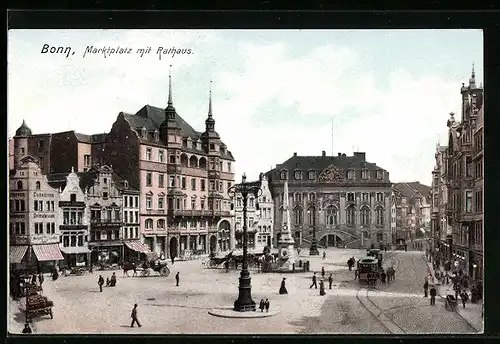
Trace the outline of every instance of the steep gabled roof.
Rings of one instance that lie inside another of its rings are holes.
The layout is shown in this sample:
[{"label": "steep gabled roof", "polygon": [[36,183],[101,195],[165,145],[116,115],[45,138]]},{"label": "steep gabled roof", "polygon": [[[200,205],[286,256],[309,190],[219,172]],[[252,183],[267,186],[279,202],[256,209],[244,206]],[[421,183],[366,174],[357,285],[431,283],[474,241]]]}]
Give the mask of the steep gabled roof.
[{"label": "steep gabled roof", "polygon": [[393,186],[394,189],[405,197],[410,198],[423,197],[428,198],[430,194],[431,187],[424,185],[417,181],[413,182],[406,182],[394,183]]}]

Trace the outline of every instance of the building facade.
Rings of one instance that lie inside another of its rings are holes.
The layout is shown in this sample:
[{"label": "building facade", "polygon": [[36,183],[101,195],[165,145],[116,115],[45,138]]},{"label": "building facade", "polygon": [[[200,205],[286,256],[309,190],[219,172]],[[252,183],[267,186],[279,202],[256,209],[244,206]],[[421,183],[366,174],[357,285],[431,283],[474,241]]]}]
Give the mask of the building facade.
[{"label": "building facade", "polygon": [[483,273],[483,194],[483,162],[482,158],[483,150],[483,88],[476,85],[474,69],[466,87],[463,83],[461,88],[462,102],[462,116],[461,121],[456,121],[452,112],[447,124],[449,134],[447,164],[447,177],[449,184],[449,189],[447,213],[447,221],[452,229],[452,255],[451,260],[455,268],[461,270],[476,280],[481,280]]},{"label": "building facade", "polygon": [[57,265],[63,258],[59,246],[59,226],[60,218],[58,213],[59,191],[49,185],[46,177],[42,174],[35,158],[29,155],[25,155],[21,158],[16,160],[15,168],[11,171],[9,181],[9,225],[10,263],[13,268],[34,268],[43,269],[48,265]]},{"label": "building facade", "polygon": [[[250,182],[260,188],[263,192],[257,200],[253,195],[248,196],[247,213],[247,221],[248,247],[253,250],[258,251],[262,251],[267,246],[272,247],[273,243],[273,233],[274,205],[267,177],[261,173],[257,182]],[[241,195],[236,194],[233,206],[234,212],[234,216],[232,220],[234,231],[231,230],[230,237],[235,239],[229,241],[235,244],[229,248],[234,249],[241,249],[243,242],[243,204]]]},{"label": "building facade", "polygon": [[427,238],[431,236],[431,212],[432,188],[418,182],[402,182],[393,184],[393,189],[396,212],[396,240],[403,239],[407,242],[417,239]]},{"label": "building facade", "polygon": [[190,251],[205,253],[219,249],[230,249],[229,237],[220,239],[230,231],[230,200],[227,194],[227,189],[234,184],[234,158],[215,130],[215,122],[212,112],[211,93],[209,99],[209,108],[204,131],[198,132],[179,116],[173,105],[171,77],[170,76],[168,106],[164,109],[146,105],[135,114],[120,113],[103,145],[105,162],[129,182],[131,186],[140,190],[140,230],[146,244],[155,252],[169,257],[182,255]]},{"label": "building facade", "polygon": [[[366,161],[366,152],[356,152],[351,156],[339,153],[338,156],[329,156],[323,151],[321,156],[298,156],[296,152],[291,158],[267,173],[274,204],[274,224],[282,224],[283,184],[288,180],[292,233],[298,246],[309,246],[313,237],[313,229],[315,225],[317,240],[321,246],[350,247],[368,247],[372,245],[389,244],[391,240],[390,224],[391,220],[391,184],[388,172],[375,164]],[[275,229],[274,244],[279,241],[279,232]]]}]

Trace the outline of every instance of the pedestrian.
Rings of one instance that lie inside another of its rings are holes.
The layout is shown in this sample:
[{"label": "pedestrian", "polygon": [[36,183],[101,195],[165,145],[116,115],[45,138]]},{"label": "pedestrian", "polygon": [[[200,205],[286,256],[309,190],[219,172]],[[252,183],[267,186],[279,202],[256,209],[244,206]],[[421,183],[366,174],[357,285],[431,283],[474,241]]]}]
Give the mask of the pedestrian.
[{"label": "pedestrian", "polygon": [[332,274],[330,274],[328,279],[329,285],[329,289],[333,289],[332,288],[333,279]]},{"label": "pedestrian", "polygon": [[38,274],[38,278],[40,286],[41,288],[44,281],[44,277],[43,273],[40,272],[39,276]]},{"label": "pedestrian", "polygon": [[283,278],[281,284],[281,286],[279,290],[279,294],[288,294],[285,284],[285,282],[286,278]]},{"label": "pedestrian", "polygon": [[32,329],[30,327],[28,323],[25,323],[24,328],[22,331],[23,334],[30,334],[32,333]]},{"label": "pedestrian", "polygon": [[266,298],[265,302],[265,306],[266,312],[269,312],[270,304],[269,300]]},{"label": "pedestrian", "polygon": [[322,278],[320,281],[320,296],[324,296],[326,293],[324,287],[324,282]]},{"label": "pedestrian", "polygon": [[324,251],[323,254],[323,259],[327,258],[326,257],[326,251]]},{"label": "pedestrian", "polygon": [[323,279],[325,276],[325,271],[324,267],[322,267],[321,271],[321,275]]},{"label": "pedestrian", "polygon": [[265,300],[262,298],[260,301],[259,305],[259,309],[260,309],[262,313],[265,307]]},{"label": "pedestrian", "polygon": [[106,287],[109,287],[110,285],[110,279],[108,278],[106,278]]},{"label": "pedestrian", "polygon": [[171,264],[174,265],[175,255],[171,255]]},{"label": "pedestrian", "polygon": [[386,283],[386,278],[387,276],[385,271],[383,270],[382,270],[380,275],[382,283]]},{"label": "pedestrian", "polygon": [[98,281],[98,283],[100,290],[101,293],[103,291],[102,287],[104,283],[104,277],[103,279],[102,275],[100,275]]},{"label": "pedestrian", "polygon": [[454,288],[455,292],[455,299],[459,300],[458,299],[458,297],[461,293],[461,288],[459,284],[457,283],[456,283]]},{"label": "pedestrian", "polygon": [[423,286],[424,290],[424,297],[428,297],[428,288],[429,286],[428,279],[426,278]]},{"label": "pedestrian", "polygon": [[349,258],[347,262],[348,267],[349,271],[352,271],[352,266],[353,266],[352,262],[352,258]]},{"label": "pedestrian", "polygon": [[436,287],[433,285],[431,285],[430,292],[430,305],[433,306],[435,305],[435,300],[437,293]]},{"label": "pedestrian", "polygon": [[179,286],[179,280],[180,276],[179,278],[179,272],[177,272],[175,277],[176,281],[176,286]]},{"label": "pedestrian", "polygon": [[299,248],[297,248],[297,253],[299,257],[300,255],[301,249]]},{"label": "pedestrian", "polygon": [[314,285],[315,289],[317,289],[317,280],[316,273],[315,271],[312,277],[312,283],[310,287],[311,289]]},{"label": "pedestrian", "polygon": [[357,268],[355,271],[355,280],[358,279],[359,275],[359,272]]},{"label": "pedestrian", "polygon": [[468,300],[469,299],[467,291],[465,289],[460,293],[461,301],[462,299],[463,308],[465,308],[465,304]]},{"label": "pedestrian", "polygon": [[112,287],[116,286],[116,283],[117,281],[115,272],[113,272],[110,280],[110,286]]},{"label": "pedestrian", "polygon": [[134,304],[134,306],[132,310],[131,315],[132,320],[131,325],[130,327],[134,327],[134,324],[137,323],[138,327],[140,327],[142,326],[139,321],[137,315],[137,304]]}]

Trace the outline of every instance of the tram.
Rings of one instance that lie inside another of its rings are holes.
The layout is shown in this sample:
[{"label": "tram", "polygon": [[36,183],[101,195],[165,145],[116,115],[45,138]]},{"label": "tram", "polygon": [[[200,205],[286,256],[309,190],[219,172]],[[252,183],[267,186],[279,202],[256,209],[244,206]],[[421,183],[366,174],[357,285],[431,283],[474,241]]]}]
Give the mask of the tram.
[{"label": "tram", "polygon": [[379,262],[377,258],[369,256],[359,260],[357,264],[359,282],[371,283],[375,283],[379,276],[380,271]]},{"label": "tram", "polygon": [[369,249],[367,253],[368,258],[369,257],[372,257],[376,259],[378,264],[379,269],[382,269],[383,256],[382,252],[378,249]]}]

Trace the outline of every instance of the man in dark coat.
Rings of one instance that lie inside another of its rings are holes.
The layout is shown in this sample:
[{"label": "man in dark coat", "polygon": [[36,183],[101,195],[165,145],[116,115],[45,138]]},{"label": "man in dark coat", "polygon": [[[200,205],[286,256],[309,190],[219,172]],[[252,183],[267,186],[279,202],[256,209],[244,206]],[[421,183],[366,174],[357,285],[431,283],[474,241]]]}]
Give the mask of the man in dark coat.
[{"label": "man in dark coat", "polygon": [[424,297],[428,297],[428,290],[429,284],[427,278],[426,278],[423,286],[424,292]]},{"label": "man in dark coat", "polygon": [[176,281],[176,286],[179,286],[179,281],[180,277],[179,276],[179,272],[177,272],[175,277]]},{"label": "man in dark coat", "polygon": [[134,306],[132,310],[131,315],[132,320],[131,325],[130,327],[134,327],[134,324],[137,323],[138,327],[140,327],[142,326],[139,321],[137,315],[137,304],[134,304]]},{"label": "man in dark coat", "polygon": [[43,273],[39,273],[38,278],[40,286],[41,288],[44,281],[44,277]]},{"label": "man in dark coat", "polygon": [[265,307],[265,300],[262,298],[260,301],[259,305],[259,309],[260,309],[262,313]]},{"label": "man in dark coat", "polygon": [[461,301],[462,299],[463,308],[465,308],[465,305],[468,300],[468,298],[469,298],[467,293],[465,289],[460,293]]},{"label": "man in dark coat", "polygon": [[269,312],[270,304],[269,300],[266,298],[265,302],[265,306],[266,312]]},{"label": "man in dark coat", "polygon": [[437,291],[434,285],[431,285],[430,292],[430,305],[433,306],[435,305],[435,300],[437,293]]},{"label": "man in dark coat", "polygon": [[102,275],[100,275],[98,281],[99,289],[100,287],[100,292],[104,291],[103,290],[103,288],[102,288],[104,284],[104,277],[103,279]]},{"label": "man in dark coat", "polygon": [[329,289],[332,289],[333,279],[332,274],[330,274],[328,279],[329,285]]},{"label": "man in dark coat", "polygon": [[315,289],[317,289],[317,282],[316,273],[315,271],[312,277],[312,283],[310,287],[311,289],[314,285]]},{"label": "man in dark coat", "polygon": [[321,271],[321,275],[323,279],[325,276],[325,271],[324,267],[322,267]]}]

